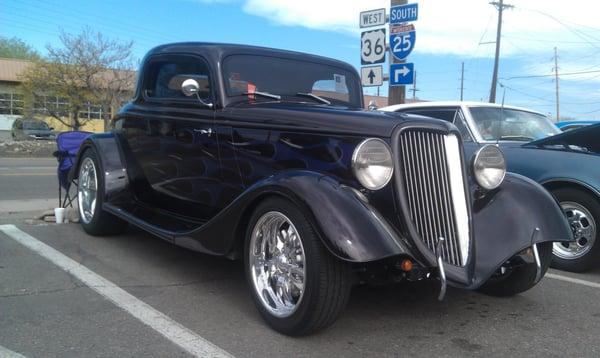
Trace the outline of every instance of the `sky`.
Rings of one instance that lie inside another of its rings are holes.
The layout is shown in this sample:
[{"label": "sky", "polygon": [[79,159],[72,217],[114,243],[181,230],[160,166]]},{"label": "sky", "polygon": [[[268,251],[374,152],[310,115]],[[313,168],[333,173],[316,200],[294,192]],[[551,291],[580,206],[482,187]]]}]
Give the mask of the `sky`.
[{"label": "sky", "polygon": [[[47,45],[60,46],[58,38],[61,29],[69,33],[77,33],[87,26],[113,39],[134,42],[134,56],[140,60],[148,50],[159,44],[182,41],[199,41],[250,44],[306,52],[334,58],[347,62],[360,69],[360,31],[358,21],[360,12],[389,6],[389,0],[88,0],[0,0],[0,36],[21,38],[43,54]],[[497,102],[530,108],[556,118],[556,83],[554,79],[554,48],[557,47],[558,58],[560,116],[577,119],[600,119],[600,24],[597,20],[600,9],[600,2],[591,0],[504,0],[515,7],[504,11]],[[416,97],[425,100],[458,100],[460,96],[461,65],[464,61],[464,100],[487,101],[491,82],[498,11],[486,0],[408,0],[419,5],[419,18],[414,24],[416,28],[416,44],[407,61],[414,63],[417,72]],[[376,88],[366,88],[364,93],[373,94]],[[380,93],[388,93],[385,85]]]}]

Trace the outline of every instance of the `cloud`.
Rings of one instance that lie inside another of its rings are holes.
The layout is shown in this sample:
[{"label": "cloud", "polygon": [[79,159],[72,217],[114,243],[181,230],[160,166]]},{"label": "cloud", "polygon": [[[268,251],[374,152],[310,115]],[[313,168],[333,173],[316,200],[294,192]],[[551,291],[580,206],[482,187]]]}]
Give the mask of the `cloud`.
[{"label": "cloud", "polygon": [[[508,0],[515,8],[504,11],[502,50],[503,56],[514,56],[525,53],[550,53],[555,45],[559,44],[564,51],[589,51],[596,47],[600,50],[600,31],[597,27],[597,15],[600,10],[600,2],[585,0],[572,0],[568,2],[555,0]],[[494,44],[480,44],[480,42],[490,42],[495,40],[497,12],[487,1],[461,0],[419,0],[419,19],[415,24],[417,31],[417,40],[415,52],[430,54],[449,54],[472,57],[493,57]],[[359,36],[358,19],[360,11],[384,7],[389,9],[389,0],[305,0],[301,1],[281,0],[244,0],[243,9],[246,13],[266,18],[276,24],[284,26],[298,26],[319,30],[340,32],[353,36]]]}]

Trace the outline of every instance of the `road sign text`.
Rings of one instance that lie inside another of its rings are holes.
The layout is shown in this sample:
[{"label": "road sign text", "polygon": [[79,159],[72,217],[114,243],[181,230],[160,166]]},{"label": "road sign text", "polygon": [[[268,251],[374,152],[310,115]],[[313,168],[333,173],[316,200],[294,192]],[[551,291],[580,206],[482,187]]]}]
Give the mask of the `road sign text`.
[{"label": "road sign text", "polygon": [[418,17],[418,4],[412,4],[402,5],[391,7],[390,14],[390,24],[398,24],[400,23],[416,21]]}]

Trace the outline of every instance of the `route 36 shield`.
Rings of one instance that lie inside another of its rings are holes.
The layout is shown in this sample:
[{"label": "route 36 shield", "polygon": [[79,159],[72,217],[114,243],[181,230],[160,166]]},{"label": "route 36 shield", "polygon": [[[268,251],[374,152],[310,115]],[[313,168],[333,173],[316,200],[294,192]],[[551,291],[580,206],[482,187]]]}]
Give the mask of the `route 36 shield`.
[{"label": "route 36 shield", "polygon": [[361,33],[361,64],[364,65],[381,63],[385,62],[386,44],[386,29],[378,29],[376,30],[368,31]]}]

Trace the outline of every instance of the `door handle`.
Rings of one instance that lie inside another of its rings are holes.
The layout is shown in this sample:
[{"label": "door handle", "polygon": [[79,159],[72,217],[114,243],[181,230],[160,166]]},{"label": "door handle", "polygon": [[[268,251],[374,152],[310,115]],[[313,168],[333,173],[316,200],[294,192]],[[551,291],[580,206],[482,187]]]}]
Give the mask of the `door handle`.
[{"label": "door handle", "polygon": [[204,135],[207,135],[209,137],[211,136],[213,132],[211,127],[207,129],[194,129],[194,132]]}]

